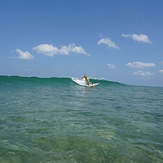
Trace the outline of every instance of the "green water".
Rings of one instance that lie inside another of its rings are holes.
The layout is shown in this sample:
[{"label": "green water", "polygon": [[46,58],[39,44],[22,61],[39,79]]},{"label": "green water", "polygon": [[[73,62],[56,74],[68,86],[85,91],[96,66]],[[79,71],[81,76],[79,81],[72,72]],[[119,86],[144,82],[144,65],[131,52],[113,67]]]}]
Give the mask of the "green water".
[{"label": "green water", "polygon": [[83,87],[76,84],[69,78],[36,78],[14,77],[0,76],[0,162],[5,163],[33,162],[34,163],[39,162],[78,163],[82,162],[89,163],[139,163],[159,163],[163,162],[163,88],[133,86],[102,80],[90,80],[93,82],[99,82],[100,84],[93,88]]}]

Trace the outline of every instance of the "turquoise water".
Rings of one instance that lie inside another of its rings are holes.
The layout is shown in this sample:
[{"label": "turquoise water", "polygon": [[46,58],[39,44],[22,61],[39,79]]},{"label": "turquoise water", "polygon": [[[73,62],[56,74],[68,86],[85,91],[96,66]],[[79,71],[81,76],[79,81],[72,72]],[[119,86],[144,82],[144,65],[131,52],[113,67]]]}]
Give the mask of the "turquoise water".
[{"label": "turquoise water", "polygon": [[34,162],[32,163],[41,162],[76,163],[110,163],[148,163],[159,163],[163,162],[163,88],[151,87],[132,86],[103,80],[91,80],[93,83],[98,82],[101,84],[93,88],[83,87],[76,84],[69,78],[36,78],[14,77],[0,76],[0,162],[5,163]]}]

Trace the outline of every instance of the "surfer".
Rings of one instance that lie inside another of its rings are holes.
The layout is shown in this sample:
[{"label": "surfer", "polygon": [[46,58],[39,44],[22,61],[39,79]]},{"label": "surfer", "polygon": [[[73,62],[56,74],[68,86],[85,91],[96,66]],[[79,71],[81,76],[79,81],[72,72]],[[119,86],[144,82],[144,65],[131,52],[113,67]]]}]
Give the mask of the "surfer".
[{"label": "surfer", "polygon": [[85,82],[87,85],[92,84],[89,79],[86,75],[85,73],[84,76],[80,79],[83,79],[84,77],[85,81]]}]

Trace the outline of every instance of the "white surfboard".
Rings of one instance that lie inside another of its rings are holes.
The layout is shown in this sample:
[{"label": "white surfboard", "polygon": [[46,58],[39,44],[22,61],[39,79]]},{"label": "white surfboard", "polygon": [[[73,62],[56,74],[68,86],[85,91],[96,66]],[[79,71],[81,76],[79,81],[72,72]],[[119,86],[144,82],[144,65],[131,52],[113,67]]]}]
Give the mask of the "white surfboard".
[{"label": "white surfboard", "polygon": [[99,83],[92,83],[94,84],[89,84],[89,87],[93,87],[99,85]]},{"label": "white surfboard", "polygon": [[79,85],[89,87],[93,87],[98,85],[100,83],[95,83],[87,85],[85,82],[85,79],[71,78],[73,81]]}]

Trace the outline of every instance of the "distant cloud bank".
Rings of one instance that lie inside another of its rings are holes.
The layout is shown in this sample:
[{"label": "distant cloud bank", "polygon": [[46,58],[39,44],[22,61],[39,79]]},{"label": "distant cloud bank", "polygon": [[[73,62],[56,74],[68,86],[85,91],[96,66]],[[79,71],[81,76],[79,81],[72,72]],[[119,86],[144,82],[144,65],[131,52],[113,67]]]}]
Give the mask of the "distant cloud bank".
[{"label": "distant cloud bank", "polygon": [[[134,68],[138,69],[149,68],[157,66],[153,63],[147,63],[141,62],[137,61],[139,62],[130,62],[125,65],[128,66],[130,68]],[[133,75],[138,76],[151,76],[155,75],[155,73],[147,71],[137,70],[139,71],[134,72]]]},{"label": "distant cloud bank", "polygon": [[151,76],[156,74],[154,73],[152,73],[148,71],[143,71],[139,70],[139,71],[133,73],[134,75],[139,76]]},{"label": "distant cloud bank", "polygon": [[126,66],[130,67],[131,68],[144,68],[149,67],[153,67],[157,66],[153,63],[147,63],[141,62],[137,61],[139,62],[134,62],[130,63],[132,62],[126,64]]}]

